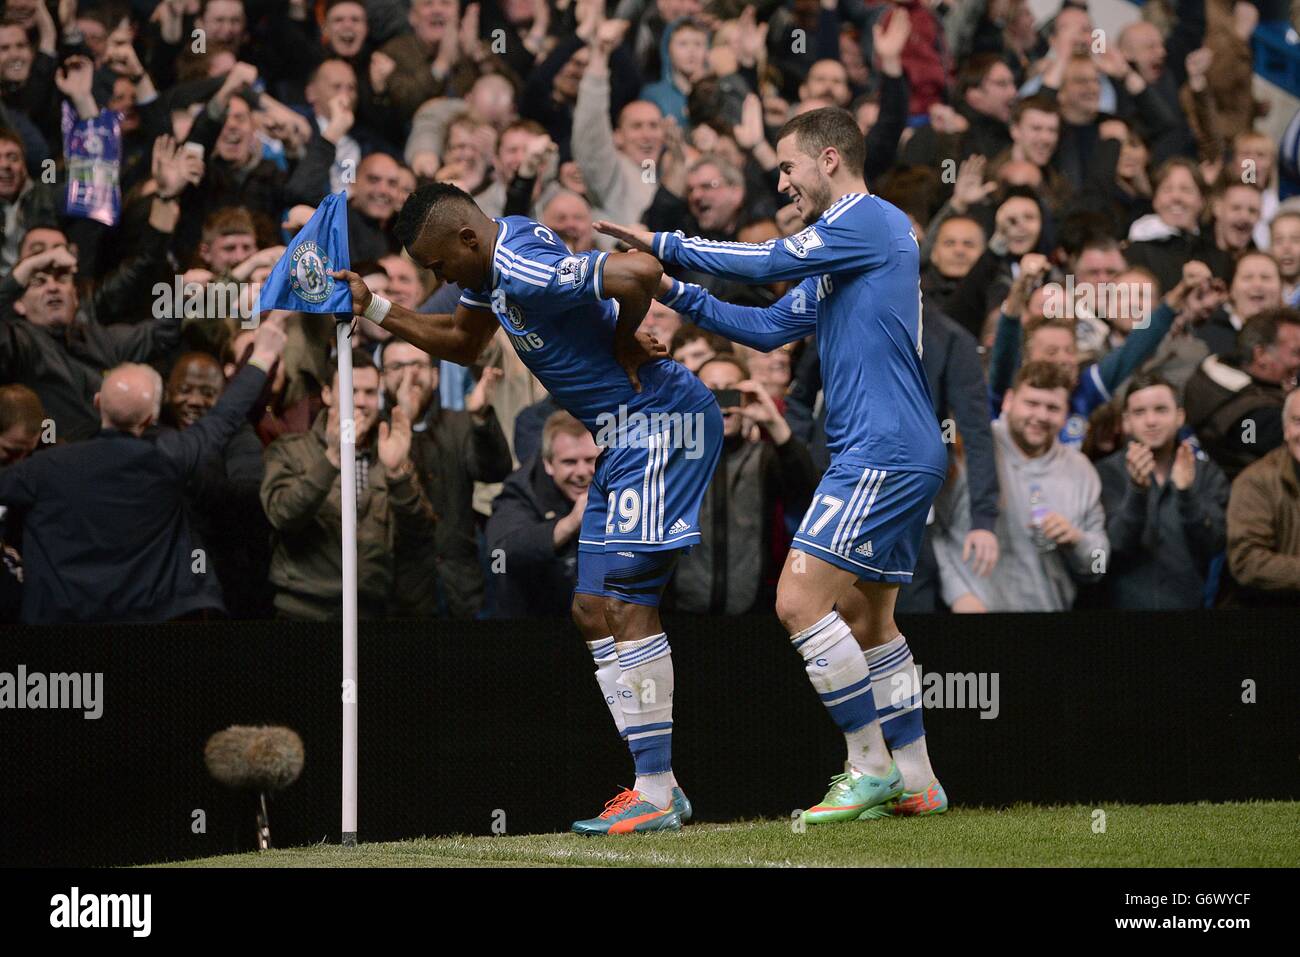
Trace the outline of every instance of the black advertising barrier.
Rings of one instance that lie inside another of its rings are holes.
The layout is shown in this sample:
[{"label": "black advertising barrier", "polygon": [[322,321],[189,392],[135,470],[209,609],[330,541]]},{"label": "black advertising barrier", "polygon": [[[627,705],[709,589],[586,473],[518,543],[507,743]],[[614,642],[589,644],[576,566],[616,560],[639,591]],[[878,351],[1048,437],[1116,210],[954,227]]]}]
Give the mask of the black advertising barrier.
[{"label": "black advertising barrier", "polygon": [[[307,756],[300,780],[270,802],[271,830],[277,847],[338,840],[340,796],[340,639],[338,626],[279,622],[5,629],[0,635],[0,865],[82,866],[143,863],[254,849],[257,798],[226,789],[209,778],[202,755],[208,736],[233,724],[284,724],[301,735]],[[1300,626],[1293,612],[935,616],[901,621],[920,666],[931,755],[955,803],[998,807],[1018,803],[1170,802],[1300,798]],[[588,652],[566,620],[509,622],[362,622],[360,632],[360,835],[367,842],[436,834],[553,832],[594,813],[634,774],[597,689]],[[667,621],[675,662],[675,770],[703,820],[783,816],[816,800],[843,759],[842,742],[804,677],[802,666],[773,615],[722,619],[681,616]],[[102,674],[101,716],[88,720],[82,710],[16,707],[15,685],[23,673],[30,705],[34,675]]]}]

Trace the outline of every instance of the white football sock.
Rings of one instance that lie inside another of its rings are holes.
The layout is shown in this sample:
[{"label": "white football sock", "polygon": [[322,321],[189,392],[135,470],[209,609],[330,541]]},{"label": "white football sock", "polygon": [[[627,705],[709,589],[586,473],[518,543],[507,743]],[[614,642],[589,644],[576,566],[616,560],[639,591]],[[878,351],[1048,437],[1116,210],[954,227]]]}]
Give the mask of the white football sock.
[{"label": "white football sock", "polygon": [[904,636],[900,634],[890,641],[863,652],[871,671],[873,694],[883,734],[903,778],[905,791],[922,792],[936,778],[930,762],[923,725],[923,696],[919,674]]},{"label": "white football sock", "polygon": [[616,647],[613,636],[586,643],[593,657],[596,667],[595,676],[610,713],[621,737],[625,728],[623,711],[619,703],[618,693],[620,689],[618,681],[621,672],[618,662]]},{"label": "white football sock", "polygon": [[848,625],[835,610],[816,623],[790,637],[793,647],[804,659],[809,680],[845,737],[848,762],[854,770],[881,778],[888,773],[891,762],[876,715],[868,665]]},{"label": "white football sock", "polygon": [[617,644],[620,671],[619,686],[633,693],[618,696],[624,716],[624,733],[637,767],[634,789],[659,808],[668,808],[672,801],[671,791],[674,781],[671,770],[672,700],[674,680],[671,653],[666,634],[661,633],[642,639]]}]

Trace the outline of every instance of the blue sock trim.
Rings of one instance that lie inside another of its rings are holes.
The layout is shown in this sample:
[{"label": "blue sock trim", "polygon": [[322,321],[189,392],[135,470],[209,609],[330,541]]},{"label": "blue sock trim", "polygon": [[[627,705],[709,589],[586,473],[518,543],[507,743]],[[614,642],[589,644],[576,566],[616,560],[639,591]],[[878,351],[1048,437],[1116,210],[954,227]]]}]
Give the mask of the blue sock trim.
[{"label": "blue sock trim", "polygon": [[618,657],[620,667],[625,670],[640,666],[671,654],[671,649],[666,634],[662,634],[646,645],[626,651],[619,650]]},{"label": "blue sock trim", "polygon": [[882,733],[888,747],[892,750],[901,748],[918,740],[925,735],[923,723],[923,710],[918,703],[917,707],[882,722]]},{"label": "blue sock trim", "polygon": [[630,751],[634,759],[635,771],[637,775],[663,774],[671,771],[671,733],[628,741]]},{"label": "blue sock trim", "polygon": [[839,704],[827,706],[829,713],[839,728],[845,733],[850,733],[868,725],[877,718],[877,714],[873,695],[868,691]]},{"label": "blue sock trim", "polygon": [[825,692],[820,692],[820,697],[824,703],[828,703],[856,692],[869,686],[872,680],[870,674],[852,684],[838,689]]}]

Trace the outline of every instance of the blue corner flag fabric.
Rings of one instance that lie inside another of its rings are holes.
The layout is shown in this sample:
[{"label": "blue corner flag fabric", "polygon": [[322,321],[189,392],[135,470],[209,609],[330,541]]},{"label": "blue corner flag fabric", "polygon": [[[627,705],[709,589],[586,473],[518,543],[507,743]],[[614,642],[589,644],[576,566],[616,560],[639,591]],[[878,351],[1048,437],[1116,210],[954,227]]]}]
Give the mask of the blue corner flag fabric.
[{"label": "blue corner flag fabric", "polygon": [[259,312],[275,309],[314,313],[352,313],[352,301],[348,285],[331,277],[329,270],[350,268],[347,226],[347,199],[345,191],[325,197],[309,221],[295,236],[260,289]]}]

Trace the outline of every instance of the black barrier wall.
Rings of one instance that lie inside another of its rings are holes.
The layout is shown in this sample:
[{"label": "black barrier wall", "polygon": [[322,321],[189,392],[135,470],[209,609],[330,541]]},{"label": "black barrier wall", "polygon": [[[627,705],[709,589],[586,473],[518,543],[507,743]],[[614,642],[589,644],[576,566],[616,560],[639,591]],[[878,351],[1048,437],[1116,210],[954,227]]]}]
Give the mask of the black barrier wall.
[{"label": "black barrier wall", "polygon": [[[955,804],[1170,802],[1300,798],[1300,646],[1294,613],[1201,613],[948,616],[902,620],[928,696],[925,718],[934,765]],[[337,626],[269,622],[56,629],[9,628],[0,637],[0,673],[103,673],[101,717],[91,720],[72,710],[0,708],[0,863],[7,865],[109,865],[179,859],[254,848],[255,798],[226,790],[208,777],[201,755],[207,736],[232,724],[284,724],[300,733],[307,753],[302,779],[272,801],[270,815],[277,847],[339,840],[342,641]],[[362,841],[381,841],[433,834],[556,831],[595,813],[634,773],[596,687],[589,653],[567,621],[370,623],[360,625],[359,816]],[[802,665],[773,616],[728,619],[669,618],[675,665],[675,770],[703,821],[786,815],[819,799],[843,760],[842,741],[804,677]]]}]

